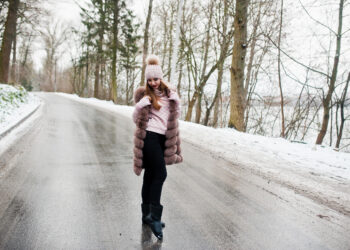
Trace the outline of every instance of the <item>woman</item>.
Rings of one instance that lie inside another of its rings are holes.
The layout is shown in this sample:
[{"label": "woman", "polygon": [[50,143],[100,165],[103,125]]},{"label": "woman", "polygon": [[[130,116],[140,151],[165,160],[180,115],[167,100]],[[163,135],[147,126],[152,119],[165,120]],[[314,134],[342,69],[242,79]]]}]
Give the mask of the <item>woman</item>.
[{"label": "woman", "polygon": [[162,240],[163,236],[162,229],[165,225],[161,221],[163,207],[160,202],[162,187],[167,175],[166,165],[174,164],[182,162],[178,124],[178,118],[180,114],[180,100],[176,92],[168,87],[163,80],[163,73],[160,66],[158,57],[154,56],[150,56],[147,60],[145,75],[147,80],[146,87],[140,87],[134,92],[135,108],[133,115],[133,119],[136,125],[136,129],[134,139],[134,171],[136,175],[140,175],[143,169],[145,169],[143,180],[142,193],[142,222],[150,226],[154,234],[158,239]]}]

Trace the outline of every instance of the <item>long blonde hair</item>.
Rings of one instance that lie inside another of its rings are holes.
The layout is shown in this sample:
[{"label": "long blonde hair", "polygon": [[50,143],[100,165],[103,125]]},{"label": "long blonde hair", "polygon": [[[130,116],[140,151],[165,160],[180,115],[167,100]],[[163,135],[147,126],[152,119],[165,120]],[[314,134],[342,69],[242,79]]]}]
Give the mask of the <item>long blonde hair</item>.
[{"label": "long blonde hair", "polygon": [[[151,103],[153,107],[157,110],[159,110],[161,107],[162,106],[158,103],[159,99],[159,98],[155,93],[152,87],[149,86],[148,82],[146,82],[146,95],[150,96],[151,98]],[[170,94],[170,90],[167,84],[162,80],[160,80],[160,85],[159,87],[160,91],[161,91],[166,94],[166,95],[168,98]]]}]

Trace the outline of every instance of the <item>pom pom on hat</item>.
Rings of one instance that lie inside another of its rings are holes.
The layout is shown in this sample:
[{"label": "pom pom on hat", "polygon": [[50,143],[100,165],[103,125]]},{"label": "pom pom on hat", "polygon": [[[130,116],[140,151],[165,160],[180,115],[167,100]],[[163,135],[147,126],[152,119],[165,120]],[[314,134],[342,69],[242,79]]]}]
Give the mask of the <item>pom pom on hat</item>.
[{"label": "pom pom on hat", "polygon": [[156,78],[163,79],[163,73],[160,65],[159,64],[159,58],[155,55],[149,55],[146,61],[147,63],[145,71],[145,75],[147,80],[152,78]]},{"label": "pom pom on hat", "polygon": [[159,65],[159,60],[158,56],[154,55],[149,55],[147,58],[146,63],[147,61],[147,65]]}]

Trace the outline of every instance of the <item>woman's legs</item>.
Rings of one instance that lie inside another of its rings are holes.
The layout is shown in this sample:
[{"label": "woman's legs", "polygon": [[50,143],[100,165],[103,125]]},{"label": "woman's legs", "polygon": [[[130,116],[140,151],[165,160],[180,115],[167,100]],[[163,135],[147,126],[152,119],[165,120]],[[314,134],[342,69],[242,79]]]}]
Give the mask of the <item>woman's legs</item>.
[{"label": "woman's legs", "polygon": [[145,168],[143,179],[142,194],[142,200],[143,204],[150,204],[150,191],[152,180],[152,173],[151,169],[147,167],[144,164]]},{"label": "woman's legs", "polygon": [[145,169],[144,176],[144,180],[142,190],[142,196],[143,204],[142,203],[143,209],[146,203],[149,204],[150,213],[142,220],[149,225],[152,231],[157,238],[161,240],[163,239],[162,227],[164,227],[164,223],[161,222],[163,207],[160,203],[160,201],[163,184],[167,176],[166,166],[164,160],[165,136],[155,133],[147,131],[146,137],[144,141],[143,154],[143,162]]},{"label": "woman's legs", "polygon": [[145,169],[143,181],[142,194],[142,199],[144,204],[149,204],[160,205],[160,201],[162,189],[163,184],[167,176],[167,173],[164,158],[164,150],[165,136],[152,132],[147,131],[146,137],[144,141],[143,156],[143,162]]}]

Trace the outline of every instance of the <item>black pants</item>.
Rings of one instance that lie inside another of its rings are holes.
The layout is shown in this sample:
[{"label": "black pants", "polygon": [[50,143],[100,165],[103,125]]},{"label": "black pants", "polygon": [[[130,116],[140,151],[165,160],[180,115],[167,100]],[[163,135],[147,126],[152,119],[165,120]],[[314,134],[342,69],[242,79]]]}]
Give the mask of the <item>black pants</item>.
[{"label": "black pants", "polygon": [[146,131],[146,138],[144,139],[143,156],[143,165],[145,170],[144,173],[142,191],[142,202],[145,204],[149,204],[160,205],[160,201],[162,189],[163,184],[167,176],[166,166],[164,160],[165,140],[165,136],[154,132]]}]

